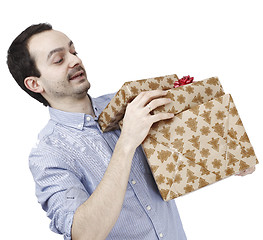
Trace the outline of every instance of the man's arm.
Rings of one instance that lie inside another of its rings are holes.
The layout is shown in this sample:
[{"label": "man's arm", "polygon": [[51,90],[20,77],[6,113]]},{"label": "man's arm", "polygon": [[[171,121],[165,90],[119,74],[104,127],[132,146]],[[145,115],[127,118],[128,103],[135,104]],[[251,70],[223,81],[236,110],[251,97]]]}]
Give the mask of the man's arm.
[{"label": "man's arm", "polygon": [[[132,161],[136,148],[140,145],[147,135],[151,126],[155,122],[173,117],[173,114],[167,113],[161,113],[151,116],[150,111],[162,105],[169,103],[171,99],[163,98],[166,94],[166,91],[156,90],[154,91],[144,92],[140,94],[127,106],[124,118],[122,131],[119,139],[116,144],[113,154],[107,169],[100,183],[88,200],[78,207],[74,215],[72,229],[72,240],[93,239],[105,239],[115,224],[117,220],[121,210],[125,195]],[[150,108],[146,105],[150,104]]]}]

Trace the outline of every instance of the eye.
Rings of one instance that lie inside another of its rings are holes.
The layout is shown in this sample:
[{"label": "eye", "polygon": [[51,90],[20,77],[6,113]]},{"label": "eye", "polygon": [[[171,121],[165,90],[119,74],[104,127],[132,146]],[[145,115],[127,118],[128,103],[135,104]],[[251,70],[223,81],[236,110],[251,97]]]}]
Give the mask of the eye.
[{"label": "eye", "polygon": [[75,51],[76,52],[71,53],[76,56],[77,55],[79,54]]},{"label": "eye", "polygon": [[63,59],[64,58],[61,58],[53,63],[57,64],[62,63]]}]

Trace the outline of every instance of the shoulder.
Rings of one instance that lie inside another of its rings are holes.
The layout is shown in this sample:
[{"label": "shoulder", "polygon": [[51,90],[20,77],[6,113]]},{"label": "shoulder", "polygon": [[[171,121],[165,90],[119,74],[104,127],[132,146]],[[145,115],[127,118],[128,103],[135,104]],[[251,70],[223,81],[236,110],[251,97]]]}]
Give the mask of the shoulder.
[{"label": "shoulder", "polygon": [[50,119],[48,122],[39,133],[38,136],[38,141],[39,141],[46,138],[47,137],[53,134],[55,127],[56,123]]},{"label": "shoulder", "polygon": [[42,129],[38,135],[38,137],[35,144],[32,148],[29,155],[29,164],[31,168],[32,164],[34,166],[46,165],[47,166],[50,164],[55,164],[64,163],[65,161],[64,159],[68,158],[66,150],[67,148],[63,142],[63,136],[64,138],[63,132],[59,130],[59,127],[54,121],[50,120],[49,121],[46,126]]},{"label": "shoulder", "polygon": [[69,144],[65,143],[62,138],[60,138],[61,134],[56,129],[52,134],[46,135],[40,139],[38,139],[34,147],[32,148],[28,157],[28,162],[29,168],[32,174],[34,179],[37,179],[45,176],[47,172],[54,170],[55,173],[61,170],[61,171],[65,172],[69,171],[74,174],[80,178],[83,176],[79,171],[75,159],[76,159],[74,150],[72,154]]},{"label": "shoulder", "polygon": [[107,103],[115,96],[116,92],[107,94],[94,98],[95,101],[100,102],[107,102]]}]

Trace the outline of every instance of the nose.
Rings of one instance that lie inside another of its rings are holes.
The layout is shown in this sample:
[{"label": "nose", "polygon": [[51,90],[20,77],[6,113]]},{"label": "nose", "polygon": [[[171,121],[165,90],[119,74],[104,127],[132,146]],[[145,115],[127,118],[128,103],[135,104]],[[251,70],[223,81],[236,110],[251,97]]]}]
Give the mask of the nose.
[{"label": "nose", "polygon": [[69,66],[70,68],[74,68],[74,67],[82,64],[82,62],[80,58],[75,54],[69,53]]}]

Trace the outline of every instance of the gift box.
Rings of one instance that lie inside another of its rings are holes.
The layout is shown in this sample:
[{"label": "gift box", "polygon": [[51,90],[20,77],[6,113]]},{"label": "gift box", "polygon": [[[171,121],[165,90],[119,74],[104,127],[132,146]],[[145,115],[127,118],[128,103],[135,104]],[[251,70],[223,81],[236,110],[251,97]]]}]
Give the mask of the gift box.
[{"label": "gift box", "polygon": [[230,93],[214,99],[186,110],[179,113],[171,120],[166,120],[153,125],[148,135],[143,143],[143,147],[155,180],[163,199],[167,201],[198,189],[240,172],[257,164],[258,162],[255,153],[247,135]]},{"label": "gift box", "polygon": [[175,114],[174,118],[158,122],[153,125],[150,130],[142,145],[154,178],[163,199],[167,201],[191,192],[235,174],[241,171],[256,165],[258,161],[238,113],[233,100],[230,94],[225,94],[218,78],[211,78],[185,85],[172,89],[168,90],[166,97],[171,98],[172,102],[153,111],[153,115],[159,112],[171,112]]},{"label": "gift box", "polygon": [[100,115],[98,121],[101,128],[103,132],[113,130],[119,128],[119,121],[123,118],[127,104],[133,100],[140,92],[145,91],[160,89],[165,90],[173,88],[174,81],[178,81],[178,78],[176,74],[171,74],[173,75],[169,75],[158,77],[145,79],[134,81],[125,82],[119,91],[116,93],[114,97],[106,107]]}]

